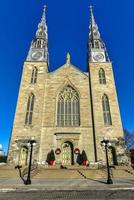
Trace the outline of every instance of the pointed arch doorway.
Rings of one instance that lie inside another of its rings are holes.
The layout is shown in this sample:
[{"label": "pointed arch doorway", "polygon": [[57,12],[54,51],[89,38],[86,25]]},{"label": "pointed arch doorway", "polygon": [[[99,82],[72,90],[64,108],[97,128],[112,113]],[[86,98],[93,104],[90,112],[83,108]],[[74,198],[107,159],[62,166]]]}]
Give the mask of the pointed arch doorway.
[{"label": "pointed arch doorway", "polygon": [[62,146],[62,165],[73,165],[74,164],[74,160],[73,147],[73,143],[72,143],[68,141],[67,141],[63,143]]},{"label": "pointed arch doorway", "polygon": [[21,146],[19,157],[19,165],[26,166],[27,165],[28,153],[28,148],[24,146],[22,148]]},{"label": "pointed arch doorway", "polygon": [[112,165],[118,165],[117,155],[116,150],[117,149],[113,146],[110,146],[109,148],[111,152],[111,161]]}]

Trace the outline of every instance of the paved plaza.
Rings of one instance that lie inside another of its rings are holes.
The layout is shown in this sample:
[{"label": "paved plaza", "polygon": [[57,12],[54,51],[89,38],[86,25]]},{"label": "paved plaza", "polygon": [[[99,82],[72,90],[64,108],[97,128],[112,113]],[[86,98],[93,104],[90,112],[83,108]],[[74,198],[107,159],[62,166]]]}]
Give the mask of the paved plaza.
[{"label": "paved plaza", "polygon": [[19,177],[17,171],[8,167],[0,167],[0,200],[4,200],[11,199],[9,200],[22,199],[30,200],[39,199],[41,200],[46,199],[133,199],[134,193],[134,177],[133,170],[128,170],[124,168],[113,170],[113,176],[112,174],[113,184],[111,185],[106,185],[107,178],[107,174],[105,170],[101,170],[81,169],[57,169],[53,168],[49,169],[43,169],[41,168],[32,173],[32,184],[27,186],[23,184],[23,182]]}]

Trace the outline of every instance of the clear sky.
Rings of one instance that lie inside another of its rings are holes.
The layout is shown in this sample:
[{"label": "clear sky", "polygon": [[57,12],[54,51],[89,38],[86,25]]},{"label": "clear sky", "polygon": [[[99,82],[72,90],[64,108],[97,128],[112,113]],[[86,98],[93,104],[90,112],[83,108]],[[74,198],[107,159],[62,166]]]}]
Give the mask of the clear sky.
[{"label": "clear sky", "polygon": [[113,63],[113,67],[115,78],[121,112],[123,127],[129,130],[134,130],[134,20],[133,16],[134,10],[134,0],[45,0],[5,0],[0,2],[0,143],[2,143],[5,151],[7,150],[11,129],[12,128],[20,82],[23,65],[28,52],[31,41],[35,34],[39,20],[40,20],[44,3],[46,2],[47,6],[47,20],[49,36],[50,71],[53,70],[64,64],[66,54],[69,50],[71,54],[73,64],[85,71],[87,70],[86,56],[87,52],[88,31],[89,21],[89,5],[94,5],[94,14],[102,37],[105,42],[110,58]]}]

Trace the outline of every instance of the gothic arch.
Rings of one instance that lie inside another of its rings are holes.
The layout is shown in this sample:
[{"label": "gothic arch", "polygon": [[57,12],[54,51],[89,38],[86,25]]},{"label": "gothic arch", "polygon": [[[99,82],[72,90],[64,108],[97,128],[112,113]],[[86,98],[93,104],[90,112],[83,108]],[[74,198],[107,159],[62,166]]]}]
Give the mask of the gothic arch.
[{"label": "gothic arch", "polygon": [[64,164],[66,165],[70,164],[68,165],[73,165],[74,163],[74,146],[73,142],[72,142],[69,140],[65,140],[62,144],[62,162],[64,166]]},{"label": "gothic arch", "polygon": [[57,121],[57,125],[61,127],[70,126],[80,126],[80,100],[78,92],[71,86],[66,84],[58,94],[57,99],[56,105],[57,103],[57,117],[56,115]]},{"label": "gothic arch", "polygon": [[21,146],[19,152],[19,161],[18,159],[19,165],[26,166],[27,165],[28,153],[28,147],[26,146]]},{"label": "gothic arch", "polygon": [[31,125],[32,123],[33,114],[35,99],[35,95],[33,93],[30,93],[29,97],[28,95],[27,106],[27,107],[25,119],[25,125]]},{"label": "gothic arch", "polygon": [[102,107],[103,113],[104,125],[108,126],[112,125],[112,121],[110,107],[108,95],[104,94],[102,97]]},{"label": "gothic arch", "polygon": [[114,146],[110,146],[109,148],[111,151],[112,157],[112,161],[113,165],[118,165],[117,155],[116,148]]},{"label": "gothic arch", "polygon": [[75,86],[69,79],[68,76],[65,81],[60,85],[60,88],[59,86],[55,93],[56,98],[58,98],[58,96],[61,90],[68,85],[70,86],[75,90],[76,90],[79,96],[80,99],[81,97],[81,95],[79,91]]},{"label": "gothic arch", "polygon": [[95,40],[94,42],[95,48],[99,48],[100,47],[100,43],[99,40]]},{"label": "gothic arch", "polygon": [[34,66],[32,69],[31,80],[31,84],[35,84],[37,82],[38,68]]},{"label": "gothic arch", "polygon": [[106,84],[106,79],[105,70],[102,68],[100,68],[99,71],[99,83],[102,84]]}]

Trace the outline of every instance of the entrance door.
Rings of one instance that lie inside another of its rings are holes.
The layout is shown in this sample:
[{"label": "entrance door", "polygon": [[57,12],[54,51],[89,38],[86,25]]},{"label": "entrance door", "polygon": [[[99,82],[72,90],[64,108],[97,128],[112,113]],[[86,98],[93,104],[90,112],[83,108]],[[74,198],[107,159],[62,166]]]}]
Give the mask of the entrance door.
[{"label": "entrance door", "polygon": [[114,165],[118,165],[117,156],[115,147],[111,146],[109,148],[111,152],[111,164]]},{"label": "entrance door", "polygon": [[20,153],[19,164],[23,166],[27,165],[28,149],[26,147],[22,147],[20,151]]},{"label": "entrance door", "polygon": [[72,143],[68,142],[65,142],[62,146],[62,164],[65,165],[69,165],[73,164],[73,147]]}]

